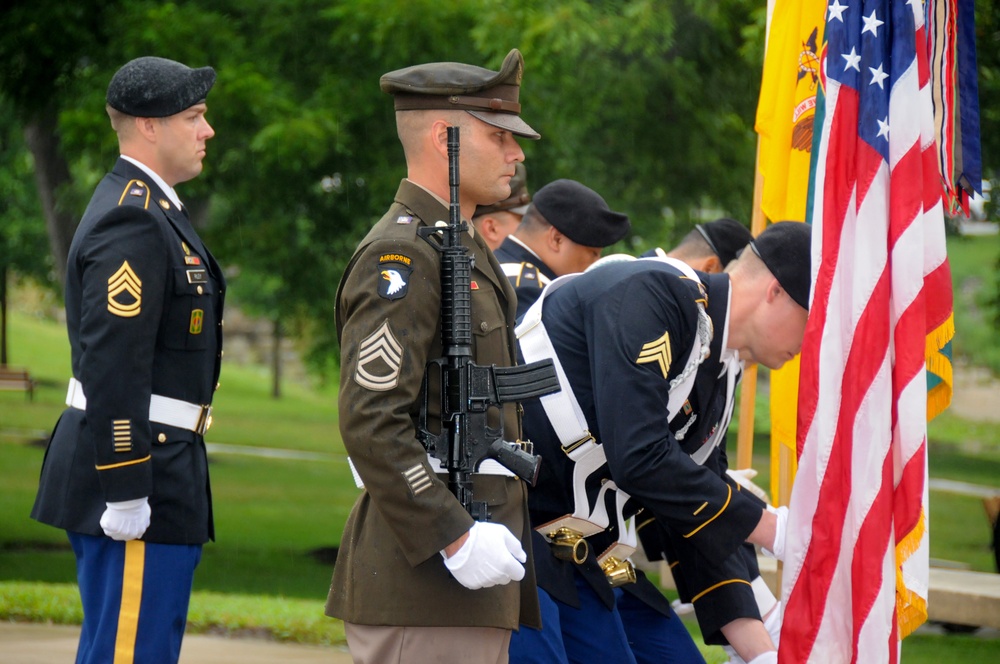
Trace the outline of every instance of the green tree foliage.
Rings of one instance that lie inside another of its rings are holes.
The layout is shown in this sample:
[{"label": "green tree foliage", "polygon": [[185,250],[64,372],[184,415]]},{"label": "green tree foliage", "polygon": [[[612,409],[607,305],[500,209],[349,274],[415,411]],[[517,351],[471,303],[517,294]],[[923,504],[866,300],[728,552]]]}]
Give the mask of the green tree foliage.
[{"label": "green tree foliage", "polygon": [[[386,71],[421,62],[452,60],[497,67],[511,47],[520,48],[527,62],[521,99],[526,120],[543,135],[540,141],[523,141],[531,190],[561,176],[576,179],[601,192],[613,207],[630,213],[634,229],[630,251],[674,244],[704,210],[749,220],[756,137],[752,130],[763,54],[763,3],[759,0],[448,0],[173,0],[17,2],[0,23],[0,96],[9,101],[13,120],[26,125],[49,108],[51,136],[65,160],[67,182],[58,185],[52,208],[77,220],[94,186],[117,156],[117,145],[102,109],[106,86],[117,67],[132,57],[152,54],[216,68],[219,78],[209,100],[209,119],[218,133],[209,143],[204,175],[178,188],[205,238],[229,273],[232,301],[272,320],[309,343],[317,366],[335,359],[335,289],[352,250],[389,204],[406,167],[395,132],[391,100],[379,90],[378,79]],[[979,0],[981,44],[984,152],[988,164],[998,138],[986,131],[996,124],[998,80],[996,8],[987,0]]]}]

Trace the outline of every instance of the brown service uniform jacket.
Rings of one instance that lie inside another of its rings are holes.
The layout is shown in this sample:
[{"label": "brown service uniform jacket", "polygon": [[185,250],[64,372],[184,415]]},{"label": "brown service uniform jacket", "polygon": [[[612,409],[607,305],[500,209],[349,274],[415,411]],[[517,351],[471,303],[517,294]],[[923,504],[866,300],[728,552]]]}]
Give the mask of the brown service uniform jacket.
[{"label": "brown service uniform jacket", "polygon": [[[338,329],[342,353],[339,407],[340,428],[346,449],[365,486],[346,524],[326,606],[327,615],[357,624],[423,626],[477,626],[513,629],[521,622],[531,626],[540,625],[524,484],[515,477],[474,475],[474,496],[489,503],[492,521],[506,525],[520,540],[528,556],[524,581],[469,591],[450,575],[439,552],[473,526],[473,520],[447,487],[447,477],[431,472],[426,451],[415,434],[426,361],[442,356],[440,316],[440,263],[438,251],[416,233],[418,228],[448,218],[448,208],[424,189],[405,179],[396,194],[394,203],[359,246],[340,284],[338,295]],[[461,235],[473,259],[472,294],[473,362],[482,365],[511,366],[516,356],[513,329],[516,303],[514,293],[491,252],[478,236]],[[511,441],[521,437],[517,406],[508,403],[503,409],[504,437]],[[439,413],[439,404],[431,403],[431,414]]]}]

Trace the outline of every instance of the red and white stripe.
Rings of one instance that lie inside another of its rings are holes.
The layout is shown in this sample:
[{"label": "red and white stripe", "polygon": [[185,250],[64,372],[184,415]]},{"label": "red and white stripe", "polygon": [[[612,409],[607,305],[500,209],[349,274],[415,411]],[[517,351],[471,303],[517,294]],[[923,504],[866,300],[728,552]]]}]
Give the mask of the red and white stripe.
[{"label": "red and white stripe", "polygon": [[[825,113],[817,159],[813,205],[812,302],[802,353],[798,430],[799,466],[791,498],[783,582],[784,615],[779,654],[781,664],[808,662],[898,662],[900,639],[925,620],[928,579],[928,553],[925,342],[936,295],[948,270],[926,51],[918,47],[916,60],[893,84],[889,105],[889,163],[858,136],[858,93],[827,78]],[[925,44],[920,3],[913,2],[918,44]]]}]

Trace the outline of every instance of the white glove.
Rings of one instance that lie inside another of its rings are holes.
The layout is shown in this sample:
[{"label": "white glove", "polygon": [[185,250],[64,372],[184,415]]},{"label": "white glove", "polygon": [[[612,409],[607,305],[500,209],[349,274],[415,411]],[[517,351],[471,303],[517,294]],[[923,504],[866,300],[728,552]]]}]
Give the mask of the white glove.
[{"label": "white glove", "polygon": [[107,507],[100,520],[100,524],[106,535],[115,540],[124,541],[137,539],[141,537],[150,525],[151,510],[147,497],[119,502],[106,502]]},{"label": "white glove", "polygon": [[[733,647],[727,645],[722,648],[729,656],[728,664],[777,664],[777,651],[770,651],[759,655],[748,663],[739,655]],[[778,647],[781,627],[781,605],[779,601],[763,621],[763,624],[776,648]]]},{"label": "white glove", "polygon": [[774,543],[769,551],[767,548],[762,548],[763,553],[768,556],[784,562],[785,542],[788,514],[788,510],[787,506],[775,507],[768,505],[767,510],[776,516],[777,522]]},{"label": "white glove", "polygon": [[519,581],[524,578],[525,572],[523,564],[527,558],[519,540],[502,524],[483,522],[475,522],[469,532],[468,538],[459,550],[450,558],[446,557],[444,563],[455,579],[467,588],[472,590],[506,584],[512,581]]},{"label": "white glove", "polygon": [[779,647],[780,634],[781,630],[781,602],[779,601],[774,607],[764,620],[764,625],[768,632],[775,647]]},{"label": "white glove", "polygon": [[733,480],[766,503],[771,503],[765,490],[755,484],[752,480],[759,472],[751,468],[746,469],[727,469],[727,473]]}]

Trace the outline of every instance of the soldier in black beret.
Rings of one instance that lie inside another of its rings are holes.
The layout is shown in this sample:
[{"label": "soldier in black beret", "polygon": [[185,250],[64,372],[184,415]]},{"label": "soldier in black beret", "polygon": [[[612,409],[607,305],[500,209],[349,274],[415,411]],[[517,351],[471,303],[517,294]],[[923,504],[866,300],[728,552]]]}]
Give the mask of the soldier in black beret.
[{"label": "soldier in black beret", "polygon": [[532,198],[527,187],[526,174],[526,169],[523,163],[518,162],[516,166],[515,175],[510,181],[511,195],[507,198],[491,205],[477,207],[472,220],[477,232],[481,233],[486,244],[494,251],[500,246],[505,238],[516,230],[528,208]]},{"label": "soldier in black beret", "polygon": [[[757,572],[745,556],[745,543],[762,546],[782,558],[787,510],[770,508],[729,475],[724,442],[744,364],[752,362],[777,369],[800,350],[808,313],[810,278],[810,226],[798,222],[773,224],[719,274],[698,273],[679,261],[654,258],[615,261],[556,281],[526,313],[516,329],[524,361],[551,359],[560,367],[560,392],[524,403],[524,431],[546,461],[528,499],[533,527],[546,543],[535,547],[540,602],[546,619],[542,630],[522,628],[511,641],[511,663],[534,661],[531,654],[558,645],[567,661],[665,661],[666,647],[655,653],[639,647],[642,636],[630,629],[634,616],[618,608],[626,585],[637,584],[627,559],[637,548],[636,525],[654,518],[667,534],[681,597],[693,603],[706,644],[729,644],[743,661],[761,664],[777,661],[775,645],[762,619],[781,615],[773,602],[762,611],[755,596]],[[590,545],[580,550],[580,537]]]},{"label": "soldier in black beret", "polygon": [[518,316],[522,315],[538,297],[542,289],[555,278],[584,270],[600,258],[602,249],[621,240],[631,229],[627,215],[611,210],[603,197],[579,182],[567,179],[561,179],[550,183],[538,190],[521,223],[513,234],[506,238],[495,254],[517,294]]},{"label": "soldier in black beret", "polygon": [[[492,521],[476,522],[447,487],[447,475],[418,439],[416,427],[423,401],[419,396],[428,360],[442,357],[440,253],[417,232],[448,219],[450,194],[447,128],[460,127],[460,205],[462,218],[467,221],[478,207],[511,197],[511,181],[524,155],[515,137],[538,138],[538,134],[521,118],[518,99],[524,65],[520,52],[512,49],[497,71],[460,63],[428,63],[390,72],[381,77],[381,89],[394,97],[398,135],[404,149],[407,172],[388,210],[360,243],[340,283],[337,296],[337,325],[341,351],[340,426],[343,440],[363,489],[346,523],[326,605],[326,614],[342,619],[355,662],[438,662],[470,664],[504,662],[511,633],[521,623],[537,626],[540,620],[530,552],[525,483],[499,465],[484,464],[473,476],[474,496],[489,501]],[[484,239],[470,226],[460,237],[470,256],[472,361],[481,366],[512,366],[517,358],[513,330],[515,295]],[[520,440],[520,424],[515,403],[494,414],[508,440]],[[440,407],[431,389],[428,429],[438,429]]]},{"label": "soldier in black beret", "polygon": [[67,531],[76,559],[84,615],[77,664],[117,661],[176,662],[179,656],[194,573],[204,542],[214,537],[207,458],[204,437],[211,422],[211,404],[220,371],[224,282],[222,271],[195,231],[174,187],[199,175],[213,129],[205,119],[207,95],[216,78],[212,67],[193,69],[172,60],[146,56],[126,63],[113,77],[107,91],[106,109],[119,142],[121,157],[98,186],[83,215],[69,250],[65,291],[66,318],[72,356],[72,372],[64,411],[48,443],[32,518]]}]

